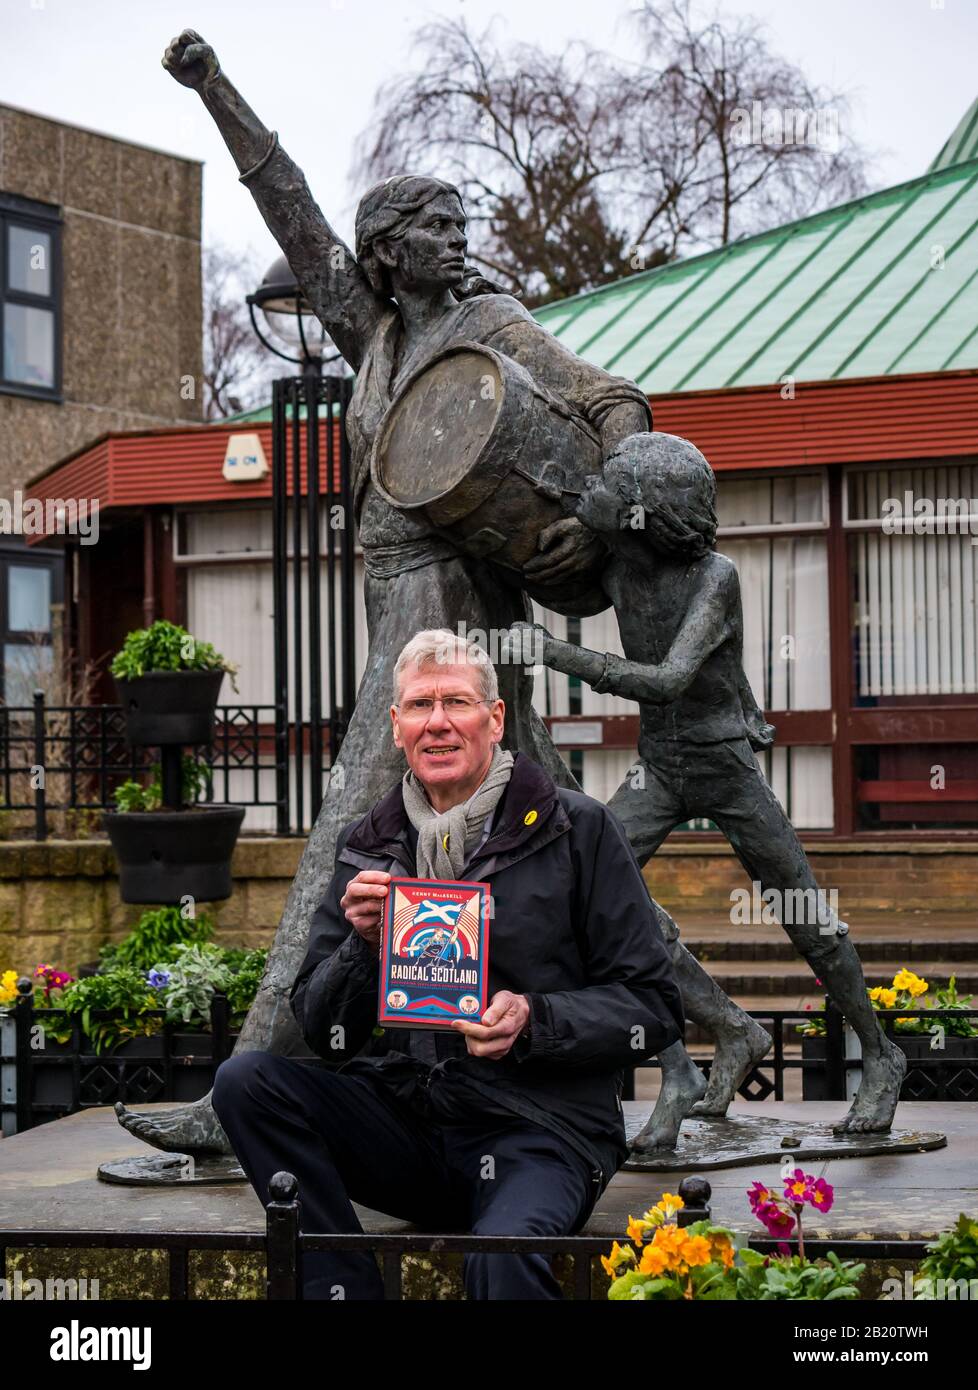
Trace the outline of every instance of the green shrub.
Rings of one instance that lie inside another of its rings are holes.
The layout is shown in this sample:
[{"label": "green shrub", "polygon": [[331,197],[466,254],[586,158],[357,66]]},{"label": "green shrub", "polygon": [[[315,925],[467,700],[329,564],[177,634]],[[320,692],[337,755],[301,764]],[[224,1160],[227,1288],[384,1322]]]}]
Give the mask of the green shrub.
[{"label": "green shrub", "polygon": [[955,1226],[926,1247],[928,1252],[917,1271],[914,1281],[930,1281],[913,1295],[919,1300],[932,1300],[935,1296],[934,1289],[939,1286],[937,1281],[944,1281],[944,1285],[962,1280],[967,1281],[968,1289],[972,1287],[971,1281],[978,1281],[978,1220],[961,1213]]},{"label": "green shrub", "polygon": [[158,963],[172,960],[180,946],[190,943],[204,943],[212,937],[214,929],[213,919],[205,912],[196,917],[185,917],[177,906],[169,906],[144,912],[132,930],[121,942],[104,944],[100,952],[100,965],[103,971],[130,964],[145,972]]},{"label": "green shrub", "polygon": [[185,628],[161,619],[147,628],[134,630],[127,634],[123,646],[113,659],[110,668],[112,675],[124,679],[133,679],[151,672],[224,670],[230,675],[233,689],[237,692],[236,676],[238,667],[215,650],[212,644],[195,639]]}]

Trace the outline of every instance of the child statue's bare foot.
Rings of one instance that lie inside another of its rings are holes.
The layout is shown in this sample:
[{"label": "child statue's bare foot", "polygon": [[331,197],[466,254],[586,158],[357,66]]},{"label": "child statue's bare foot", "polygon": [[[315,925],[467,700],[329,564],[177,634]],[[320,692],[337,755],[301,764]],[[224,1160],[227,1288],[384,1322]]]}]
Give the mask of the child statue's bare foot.
[{"label": "child statue's bare foot", "polygon": [[891,1127],[900,1091],[907,1069],[907,1059],[902,1050],[885,1038],[883,1051],[879,1054],[864,1055],[862,1065],[863,1071],[862,1080],[849,1112],[843,1120],[831,1126],[834,1134],[888,1132]]},{"label": "child statue's bare foot", "polygon": [[233,1149],[211,1105],[209,1093],[198,1101],[166,1111],[140,1112],[129,1109],[120,1102],[115,1103],[114,1109],[120,1124],[136,1137],[153,1146],[165,1151],[182,1153],[201,1151],[232,1155]]},{"label": "child statue's bare foot", "polygon": [[695,1101],[706,1093],[707,1084],[702,1072],[689,1056],[682,1042],[677,1042],[659,1056],[662,1067],[662,1083],[653,1113],[643,1128],[630,1143],[630,1150],[633,1155],[647,1156],[657,1152],[674,1150],[682,1122],[690,1113]]},{"label": "child statue's bare foot", "polygon": [[714,1057],[705,1096],[692,1107],[691,1115],[696,1116],[724,1117],[737,1094],[739,1086],[757,1063],[766,1055],[772,1043],[771,1035],[755,1020],[745,1015],[745,1023],[734,1031],[718,1032]]}]

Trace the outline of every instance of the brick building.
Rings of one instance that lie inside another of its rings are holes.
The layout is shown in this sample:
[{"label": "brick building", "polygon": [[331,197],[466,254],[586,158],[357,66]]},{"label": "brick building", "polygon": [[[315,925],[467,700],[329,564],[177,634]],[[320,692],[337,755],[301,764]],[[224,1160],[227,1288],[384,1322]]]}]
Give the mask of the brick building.
[{"label": "brick building", "polygon": [[65,583],[61,548],[27,544],[29,523],[19,502],[28,480],[73,451],[110,432],[196,422],[200,419],[201,319],[200,240],[202,167],[198,163],[0,104],[0,620],[2,624],[2,697],[8,704],[22,703],[31,684],[57,679],[63,663],[54,658]]}]

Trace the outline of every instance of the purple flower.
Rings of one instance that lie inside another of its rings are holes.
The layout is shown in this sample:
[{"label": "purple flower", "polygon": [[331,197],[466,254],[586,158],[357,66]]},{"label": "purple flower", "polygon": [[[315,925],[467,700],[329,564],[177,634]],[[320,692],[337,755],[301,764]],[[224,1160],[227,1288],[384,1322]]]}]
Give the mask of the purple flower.
[{"label": "purple flower", "polygon": [[153,969],[148,972],[147,976],[148,982],[151,988],[158,989],[166,987],[170,982],[170,973],[166,971],[160,971]]},{"label": "purple flower", "polygon": [[760,1205],[754,1212],[757,1217],[773,1237],[784,1237],[791,1234],[795,1226],[795,1218],[774,1201]]},{"label": "purple flower", "polygon": [[834,1198],[834,1189],[824,1178],[820,1178],[809,1186],[808,1200],[815,1209],[824,1212],[830,1211]]}]

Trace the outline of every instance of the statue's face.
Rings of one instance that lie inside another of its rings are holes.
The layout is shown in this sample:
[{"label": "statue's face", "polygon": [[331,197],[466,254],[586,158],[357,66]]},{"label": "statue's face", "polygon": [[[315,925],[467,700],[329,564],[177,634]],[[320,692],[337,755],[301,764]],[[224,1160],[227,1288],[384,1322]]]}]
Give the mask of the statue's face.
[{"label": "statue's face", "polygon": [[631,510],[620,492],[615,489],[615,462],[612,458],[607,461],[603,471],[586,477],[583,491],[575,507],[575,516],[588,528],[600,534],[606,535],[616,533],[627,523]]},{"label": "statue's face", "polygon": [[443,193],[418,210],[403,237],[387,245],[391,259],[390,269],[395,291],[399,284],[414,288],[450,289],[460,284],[463,279],[467,241],[465,234],[466,219],[459,199],[455,194]]}]

